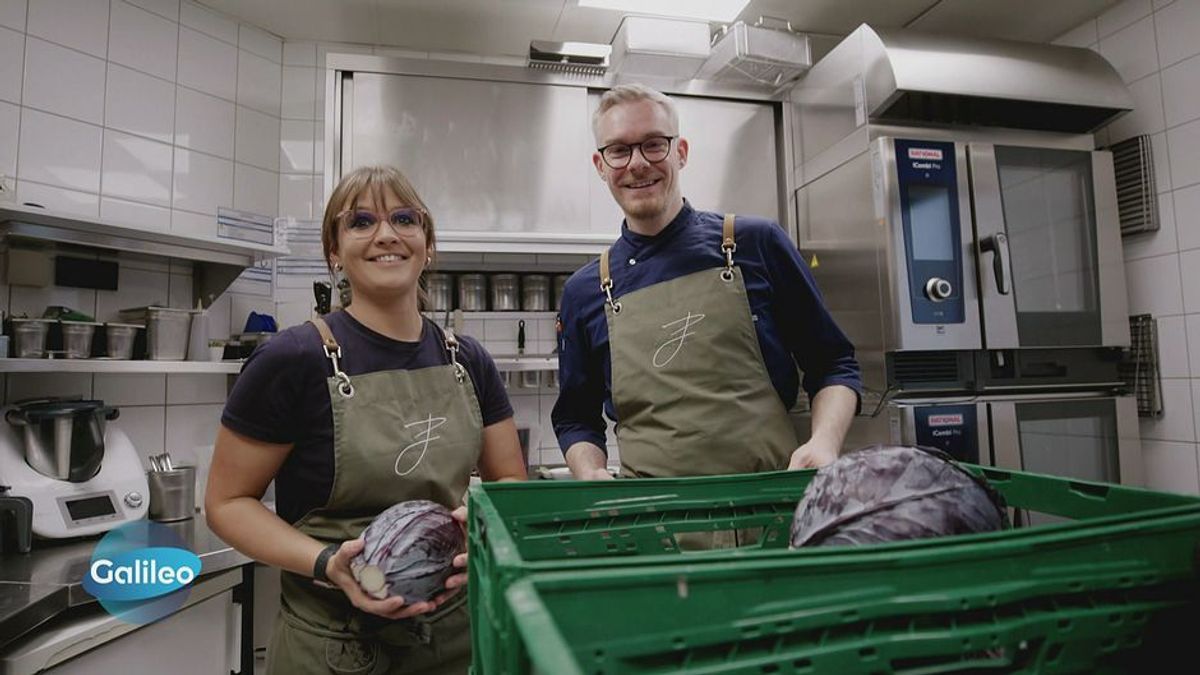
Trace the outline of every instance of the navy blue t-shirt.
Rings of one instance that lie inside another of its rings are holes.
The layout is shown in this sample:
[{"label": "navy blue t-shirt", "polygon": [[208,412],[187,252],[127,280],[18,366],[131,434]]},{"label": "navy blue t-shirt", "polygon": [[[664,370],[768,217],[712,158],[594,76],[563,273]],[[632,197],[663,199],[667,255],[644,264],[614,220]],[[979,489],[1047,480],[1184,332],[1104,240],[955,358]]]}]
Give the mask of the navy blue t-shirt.
[{"label": "navy blue t-shirt", "polygon": [[[810,398],[827,385],[842,384],[861,394],[861,378],[853,347],[825,307],[807,264],[781,227],[768,219],[738,215],[735,224],[735,263],[742,272],[757,335],[767,372],[785,408],[794,406],[801,385],[797,367],[804,372],[803,386]],[[611,366],[604,293],[599,288],[599,261],[592,261],[573,274],[565,285],[561,312],[562,330],[559,347],[559,397],[552,414],[553,427],[563,452],[576,442],[588,441],[605,448],[605,424],[600,410],[619,423],[611,396]],[[614,299],[662,281],[725,265],[721,244],[723,215],[695,210],[686,202],[679,214],[656,236],[638,235],[623,224],[621,236],[610,249],[610,264]]]},{"label": "navy blue t-shirt", "polygon": [[[333,486],[334,470],[333,423],[327,380],[333,373],[315,325],[307,323],[285,330],[253,352],[244,365],[227,400],[221,424],[236,432],[264,442],[295,444],[275,479],[277,513],[290,524],[327,502]],[[387,370],[411,370],[449,364],[442,329],[426,318],[419,342],[400,342],[371,330],[342,310],[323,317],[342,349],[341,370],[352,376]],[[460,335],[458,359],[467,369],[474,387],[485,427],[511,417],[514,413],[494,361],[477,340]]]}]

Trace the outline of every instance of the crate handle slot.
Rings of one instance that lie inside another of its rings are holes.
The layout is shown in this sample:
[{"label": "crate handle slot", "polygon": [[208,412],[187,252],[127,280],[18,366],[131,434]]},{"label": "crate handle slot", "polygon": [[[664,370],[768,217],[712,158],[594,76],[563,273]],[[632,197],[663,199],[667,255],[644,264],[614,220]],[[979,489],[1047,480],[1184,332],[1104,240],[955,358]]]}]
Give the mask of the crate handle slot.
[{"label": "crate handle slot", "polygon": [[1070,490],[1085,497],[1103,499],[1107,498],[1109,493],[1109,486],[1097,484],[1069,481],[1068,484]]}]

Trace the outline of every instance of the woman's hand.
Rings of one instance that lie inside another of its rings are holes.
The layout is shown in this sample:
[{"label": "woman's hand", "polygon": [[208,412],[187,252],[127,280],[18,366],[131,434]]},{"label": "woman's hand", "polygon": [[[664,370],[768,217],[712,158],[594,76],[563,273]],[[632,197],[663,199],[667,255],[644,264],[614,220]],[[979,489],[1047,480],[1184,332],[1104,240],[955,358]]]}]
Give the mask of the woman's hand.
[{"label": "woman's hand", "polygon": [[367,595],[353,575],[350,568],[350,560],[361,552],[366,544],[362,537],[344,542],[327,563],[326,574],[331,583],[341,589],[357,609],[389,619],[403,619],[429,612],[436,608],[440,601],[414,603],[410,605],[405,603],[402,597],[394,596],[379,600]]},{"label": "woman's hand", "polygon": [[[440,594],[433,600],[439,606],[457,594],[460,588],[465,587],[468,582],[467,566],[468,562],[468,554],[464,552],[457,555],[452,562],[454,568],[462,570],[447,578],[445,585],[447,591]],[[464,532],[464,540],[466,536],[468,511],[466,506],[461,506],[453,511],[451,515],[459,522]]]}]

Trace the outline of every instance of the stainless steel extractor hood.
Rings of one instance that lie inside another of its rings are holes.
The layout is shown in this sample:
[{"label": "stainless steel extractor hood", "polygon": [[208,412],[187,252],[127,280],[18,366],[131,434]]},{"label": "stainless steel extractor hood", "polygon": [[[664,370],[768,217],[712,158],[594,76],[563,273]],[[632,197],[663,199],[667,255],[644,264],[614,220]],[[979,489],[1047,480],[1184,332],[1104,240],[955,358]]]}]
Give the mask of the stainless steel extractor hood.
[{"label": "stainless steel extractor hood", "polygon": [[872,123],[972,125],[1076,133],[1092,132],[1133,108],[1132,98],[1114,68],[1096,52],[1086,49],[1054,45],[932,34],[903,30],[876,30],[864,24],[852,33],[811,70],[804,81],[808,86],[841,81],[852,85],[860,114]]}]

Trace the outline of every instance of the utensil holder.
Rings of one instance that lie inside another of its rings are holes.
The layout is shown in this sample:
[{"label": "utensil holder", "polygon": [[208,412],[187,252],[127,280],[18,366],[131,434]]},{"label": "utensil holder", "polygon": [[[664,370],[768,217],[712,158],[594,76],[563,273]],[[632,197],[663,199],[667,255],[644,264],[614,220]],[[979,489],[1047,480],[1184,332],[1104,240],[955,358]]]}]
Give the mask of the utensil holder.
[{"label": "utensil holder", "polygon": [[194,517],[195,509],[195,493],[196,471],[194,466],[181,466],[169,471],[153,471],[147,472],[150,493],[149,512],[150,519],[161,522],[169,522],[185,520]]}]

